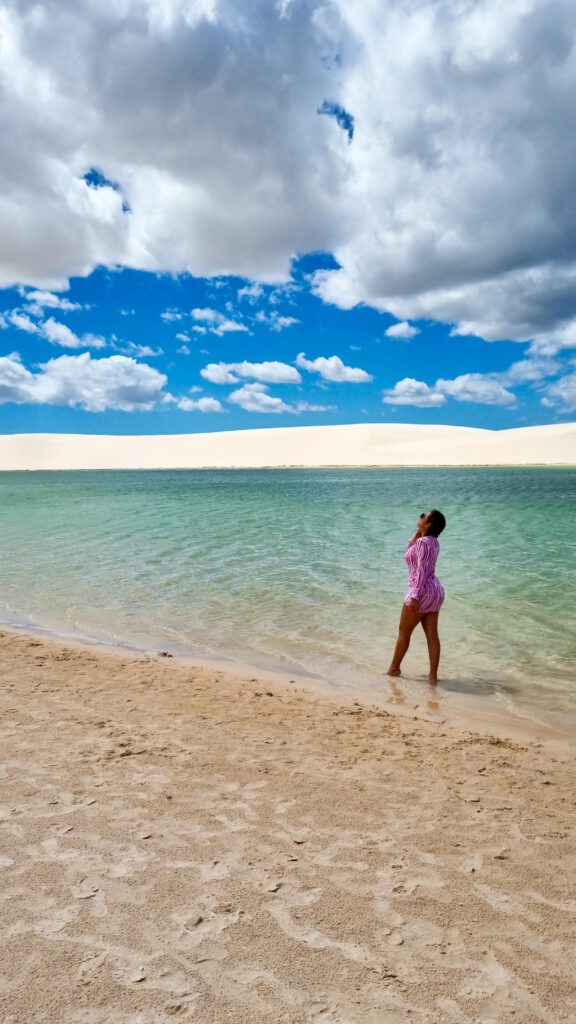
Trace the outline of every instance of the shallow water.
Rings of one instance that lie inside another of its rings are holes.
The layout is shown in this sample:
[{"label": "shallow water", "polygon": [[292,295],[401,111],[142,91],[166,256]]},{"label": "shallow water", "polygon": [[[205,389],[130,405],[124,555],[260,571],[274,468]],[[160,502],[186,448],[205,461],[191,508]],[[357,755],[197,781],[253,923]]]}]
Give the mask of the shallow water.
[{"label": "shallow water", "polygon": [[[447,518],[437,570],[448,596],[440,617],[443,690],[465,694],[545,720],[576,718],[576,542],[573,525],[576,502],[576,470],[539,468],[447,469],[276,470],[0,473],[0,520],[2,538],[0,610],[4,621],[39,624],[55,630],[202,656],[225,655],[254,665],[322,676],[349,692],[379,692],[394,643],[400,609],[406,590],[405,547],[421,511],[441,507]],[[418,630],[403,666],[404,674],[418,681],[427,675],[424,635]]]}]

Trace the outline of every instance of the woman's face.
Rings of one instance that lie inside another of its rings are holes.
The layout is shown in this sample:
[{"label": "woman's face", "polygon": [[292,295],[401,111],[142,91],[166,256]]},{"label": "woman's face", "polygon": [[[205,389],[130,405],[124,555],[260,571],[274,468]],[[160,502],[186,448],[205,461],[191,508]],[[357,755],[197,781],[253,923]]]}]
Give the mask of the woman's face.
[{"label": "woman's face", "polygon": [[429,512],[425,512],[420,515],[418,522],[418,527],[422,533],[427,533],[430,527],[429,518]]}]

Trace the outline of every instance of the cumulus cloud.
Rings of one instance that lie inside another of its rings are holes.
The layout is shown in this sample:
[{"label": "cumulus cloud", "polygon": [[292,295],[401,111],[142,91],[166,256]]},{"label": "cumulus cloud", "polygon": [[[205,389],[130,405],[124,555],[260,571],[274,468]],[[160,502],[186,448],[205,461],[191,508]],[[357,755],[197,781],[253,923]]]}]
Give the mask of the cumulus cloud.
[{"label": "cumulus cloud", "polygon": [[238,378],[247,378],[269,383],[296,384],[301,382],[301,376],[294,367],[277,361],[267,361],[260,363],[253,363],[246,361],[235,363],[223,363],[209,364],[201,370],[201,376],[215,384],[234,384],[238,382]]},{"label": "cumulus cloud", "polygon": [[238,405],[246,411],[269,414],[291,413],[295,411],[293,407],[282,400],[269,394],[267,386],[259,383],[249,383],[229,394],[228,401]]},{"label": "cumulus cloud", "polygon": [[560,412],[571,412],[576,411],[576,373],[571,373],[552,384],[547,388],[541,403],[548,407],[555,409]]},{"label": "cumulus cloud", "polygon": [[26,333],[33,334],[43,338],[51,343],[62,347],[75,349],[82,348],[102,348],[106,346],[105,338],[87,332],[80,337],[76,334],[66,325],[50,317],[44,321],[33,321],[27,313],[12,309],[0,322],[0,328],[5,329],[11,326]]},{"label": "cumulus cloud", "polygon": [[11,325],[27,333],[34,334],[39,334],[40,330],[38,324],[30,319],[29,315],[14,310],[3,318],[3,327],[5,328]]},{"label": "cumulus cloud", "polygon": [[392,405],[412,405],[420,407],[439,407],[445,405],[448,396],[458,401],[492,405],[513,405],[516,401],[516,396],[505,388],[493,375],[483,375],[476,372],[459,376],[453,379],[438,379],[433,386],[412,378],[406,378],[396,383],[395,388],[383,390],[383,402]]},{"label": "cumulus cloud", "polygon": [[333,405],[323,405],[311,403],[304,401],[297,401],[294,406],[294,411],[298,413],[305,412],[320,412],[335,410],[337,407]]},{"label": "cumulus cloud", "polygon": [[557,360],[550,358],[530,357],[513,363],[506,371],[492,374],[492,378],[507,386],[512,386],[527,383],[536,383],[547,377],[557,375],[562,369],[562,364]]},{"label": "cumulus cloud", "polygon": [[138,344],[128,340],[120,345],[115,345],[116,349],[126,355],[130,355],[136,358],[156,358],[161,357],[164,353],[162,348],[158,347],[155,349],[148,345]]},{"label": "cumulus cloud", "polygon": [[38,325],[40,334],[50,342],[68,348],[94,348],[99,349],[105,347],[106,343],[105,339],[100,336],[89,333],[79,336],[74,333],[68,326],[51,318]]},{"label": "cumulus cloud", "polygon": [[264,294],[264,289],[262,285],[256,282],[254,282],[239,289],[237,293],[237,298],[239,301],[246,300],[251,304],[256,304]]},{"label": "cumulus cloud", "polygon": [[270,395],[268,385],[260,383],[249,383],[234,391],[228,396],[228,400],[248,412],[256,412],[264,414],[278,414],[285,413],[297,415],[306,412],[322,412],[330,410],[335,406],[321,405],[300,401],[290,404],[275,396]]},{"label": "cumulus cloud", "polygon": [[[332,252],[340,268],[317,273],[314,288],[325,300],[346,309],[363,302],[407,322],[425,317],[455,325],[456,334],[517,340],[539,339],[543,355],[576,344],[567,327],[576,319],[576,206],[572,200],[576,163],[576,8],[572,0],[484,0],[474,3],[314,0],[275,4],[265,0],[126,0],[121,4],[3,0],[1,72],[9,99],[0,112],[3,152],[0,174],[0,287],[26,283],[40,291],[63,289],[71,275],[86,276],[98,265],[210,277],[231,274],[270,285],[289,281],[292,257],[307,252]],[[225,334],[223,323],[201,321],[207,329]]]},{"label": "cumulus cloud", "polygon": [[340,15],[357,45],[347,47],[348,63],[342,79],[341,103],[355,114],[356,133],[347,153],[350,209],[355,210],[354,225],[344,244],[334,248],[340,270],[318,273],[315,287],[324,299],[345,308],[364,302],[406,320],[424,317],[460,325],[459,332],[494,339],[530,340],[534,335],[554,331],[574,317],[576,302],[576,209],[571,200],[576,162],[575,64],[576,10],[571,0],[512,0],[504,6],[496,0],[467,4],[424,2],[351,5],[339,0]]},{"label": "cumulus cloud", "polygon": [[211,308],[196,308],[191,311],[191,315],[194,320],[199,321],[205,325],[204,330],[220,336],[226,333],[235,332],[247,332],[248,328],[243,324],[230,319],[220,312]]},{"label": "cumulus cloud", "polygon": [[26,305],[26,310],[34,315],[41,316],[46,308],[62,310],[66,312],[79,310],[81,307],[79,303],[75,303],[68,299],[47,291],[35,290],[27,292],[22,288],[22,292]]},{"label": "cumulus cloud", "polygon": [[477,373],[469,373],[457,377],[451,380],[441,379],[437,380],[435,387],[440,394],[446,395],[462,402],[471,402],[480,404],[499,405],[510,405],[516,403],[516,396],[505,388],[497,381],[488,376]]},{"label": "cumulus cloud", "polygon": [[272,331],[279,332],[300,322],[297,318],[287,315],[280,315],[277,310],[273,310],[269,313],[260,310],[256,315],[256,321],[264,323],[268,325]]},{"label": "cumulus cloud", "polygon": [[[564,351],[576,348],[576,320],[573,320],[550,332],[540,334],[535,336],[530,346],[530,354],[537,356],[553,356],[559,354]],[[574,284],[576,288],[576,279]]]},{"label": "cumulus cloud", "polygon": [[371,381],[373,377],[362,369],[349,367],[344,364],[340,357],[334,355],[330,357],[319,357],[313,360],[308,360],[303,352],[296,357],[296,366],[308,371],[317,373],[325,380],[333,382],[347,382],[358,383]]},{"label": "cumulus cloud", "polygon": [[198,411],[202,413],[221,413],[225,411],[222,405],[218,400],[208,396],[204,396],[197,399],[191,399],[187,397],[183,397],[177,401],[177,407],[183,411]]},{"label": "cumulus cloud", "polygon": [[391,405],[412,405],[420,407],[438,407],[446,404],[446,397],[424,382],[411,378],[404,378],[396,383],[393,389],[386,389],[383,393],[383,402]]},{"label": "cumulus cloud", "polygon": [[102,412],[106,410],[143,411],[151,410],[160,401],[165,399],[163,388],[167,380],[166,376],[155,369],[126,356],[114,355],[107,358],[93,359],[89,352],[74,356],[63,355],[40,365],[39,372],[34,373],[25,367],[16,353],[0,359],[0,402],[44,404],[78,407],[90,412]]},{"label": "cumulus cloud", "polygon": [[129,0],[117,6],[83,0],[79,5],[41,0],[32,6],[8,0],[3,5],[3,73],[11,100],[3,109],[2,138],[11,143],[3,161],[1,237],[6,240],[1,282],[27,281],[41,288],[56,288],[72,274],[85,275],[95,267],[123,265],[156,271],[187,272],[204,277],[234,273],[250,280],[283,281],[289,276],[291,258],[296,252],[318,250],[337,239],[341,227],[332,203],[345,173],[338,156],[347,136],[332,118],[318,116],[317,109],[339,87],[334,58],[341,42],[337,14],[316,0],[281,6],[265,0],[217,0],[193,4],[186,0]]},{"label": "cumulus cloud", "polygon": [[419,329],[405,321],[401,321],[388,327],[384,332],[386,336],[399,339],[408,340],[420,333]]}]

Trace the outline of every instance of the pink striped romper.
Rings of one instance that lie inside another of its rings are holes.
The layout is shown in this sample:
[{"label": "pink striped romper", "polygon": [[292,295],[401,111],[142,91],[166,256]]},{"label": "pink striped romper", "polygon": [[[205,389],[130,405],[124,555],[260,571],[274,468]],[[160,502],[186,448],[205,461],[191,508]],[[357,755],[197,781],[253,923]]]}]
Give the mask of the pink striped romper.
[{"label": "pink striped romper", "polygon": [[405,559],[409,569],[408,591],[404,602],[407,606],[414,597],[419,601],[419,613],[435,612],[439,611],[443,603],[445,595],[442,585],[435,575],[435,567],[440,548],[438,539],[429,534],[419,538],[407,548]]}]

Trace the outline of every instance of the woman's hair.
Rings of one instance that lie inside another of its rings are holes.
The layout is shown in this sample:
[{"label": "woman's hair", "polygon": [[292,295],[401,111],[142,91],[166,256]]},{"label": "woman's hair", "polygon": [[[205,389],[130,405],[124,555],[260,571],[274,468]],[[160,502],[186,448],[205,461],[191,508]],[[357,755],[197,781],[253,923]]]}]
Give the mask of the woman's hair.
[{"label": "woman's hair", "polygon": [[429,512],[428,516],[428,520],[430,527],[427,534],[437,538],[444,529],[446,525],[446,519],[441,511],[434,509]]}]

